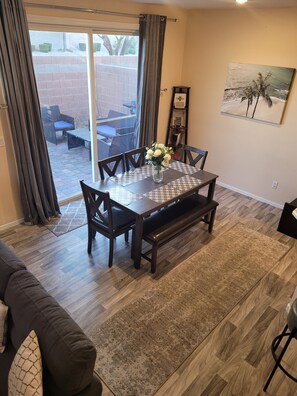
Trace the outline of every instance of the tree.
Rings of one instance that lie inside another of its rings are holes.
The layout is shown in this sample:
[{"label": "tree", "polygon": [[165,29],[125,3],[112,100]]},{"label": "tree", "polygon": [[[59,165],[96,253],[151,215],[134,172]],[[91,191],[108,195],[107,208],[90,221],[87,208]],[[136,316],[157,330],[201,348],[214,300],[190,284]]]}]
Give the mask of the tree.
[{"label": "tree", "polygon": [[255,92],[252,86],[250,85],[245,88],[244,88],[243,92],[244,96],[241,98],[241,102],[244,102],[242,101],[247,100],[247,104],[246,117],[248,116],[249,107],[253,104],[253,99],[255,95]]},{"label": "tree", "polygon": [[272,76],[272,72],[268,72],[264,79],[262,73],[258,73],[258,77],[256,81],[254,79],[252,82],[252,88],[255,93],[256,101],[251,118],[254,118],[254,116],[259,100],[260,96],[265,100],[268,105],[268,107],[271,107],[273,103],[270,97],[267,93],[267,88],[271,85],[267,83],[268,79]]},{"label": "tree", "polygon": [[110,37],[109,35],[104,35],[98,34],[98,36],[102,39],[103,43],[103,46],[107,49],[109,56],[118,55],[135,54],[136,52],[135,45],[136,47],[135,38],[132,36],[112,36],[116,39],[114,43],[111,42]]}]

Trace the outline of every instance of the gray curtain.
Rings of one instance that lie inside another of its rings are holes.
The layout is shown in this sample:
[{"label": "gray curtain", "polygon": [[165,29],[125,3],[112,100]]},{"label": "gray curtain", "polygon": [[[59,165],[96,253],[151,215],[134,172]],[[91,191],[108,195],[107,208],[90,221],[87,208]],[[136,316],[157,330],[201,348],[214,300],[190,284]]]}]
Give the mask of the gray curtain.
[{"label": "gray curtain", "polygon": [[43,132],[38,95],[34,73],[30,41],[27,23],[22,0],[0,0],[0,64],[6,98],[8,106],[8,111],[19,177],[22,207],[24,219],[27,224],[47,223],[49,217],[58,214],[59,208],[51,170],[47,148]]},{"label": "gray curtain", "polygon": [[139,51],[138,74],[137,109],[137,120],[138,146],[150,146],[152,142],[156,141],[157,137],[157,129],[160,93],[163,51],[166,25],[166,17],[157,15],[140,15],[139,40]]}]

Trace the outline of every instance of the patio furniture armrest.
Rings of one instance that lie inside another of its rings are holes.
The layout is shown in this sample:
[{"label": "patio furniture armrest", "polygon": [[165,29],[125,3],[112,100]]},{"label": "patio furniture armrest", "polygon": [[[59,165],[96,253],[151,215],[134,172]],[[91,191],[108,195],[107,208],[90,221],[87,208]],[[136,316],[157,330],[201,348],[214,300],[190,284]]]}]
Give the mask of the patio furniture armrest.
[{"label": "patio furniture armrest", "polygon": [[111,140],[106,138],[100,138],[96,140],[98,141],[98,159],[104,159],[110,156],[110,154]]},{"label": "patio furniture armrest", "polygon": [[119,128],[116,128],[116,131],[117,135],[121,135],[125,134],[134,133],[134,127],[123,127]]},{"label": "patio furniture armrest", "polygon": [[47,141],[54,144],[57,144],[57,140],[56,133],[54,125],[54,122],[48,121],[44,121],[43,124],[44,134]]},{"label": "patio furniture armrest", "polygon": [[129,133],[118,134],[112,138],[109,154],[109,156],[111,156],[129,151],[130,150],[135,147],[134,144],[134,131],[133,131]]}]

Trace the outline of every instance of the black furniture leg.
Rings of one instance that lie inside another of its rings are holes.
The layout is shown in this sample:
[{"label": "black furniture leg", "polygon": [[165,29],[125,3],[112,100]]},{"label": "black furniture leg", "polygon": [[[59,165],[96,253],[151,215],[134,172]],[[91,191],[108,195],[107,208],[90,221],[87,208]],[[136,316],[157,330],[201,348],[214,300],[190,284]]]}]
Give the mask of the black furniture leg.
[{"label": "black furniture leg", "polygon": [[[287,329],[288,329],[288,325],[286,325],[283,330],[281,334],[279,335],[273,340],[271,348],[273,356],[275,360],[275,364],[264,386],[263,390],[265,393],[278,367],[288,376],[295,381],[297,380],[289,374],[281,365],[281,361],[293,337],[294,338],[296,334],[296,329],[295,329],[290,333],[286,333]],[[288,336],[288,338],[283,349],[278,358],[277,358],[275,353],[278,347],[284,336]]]}]

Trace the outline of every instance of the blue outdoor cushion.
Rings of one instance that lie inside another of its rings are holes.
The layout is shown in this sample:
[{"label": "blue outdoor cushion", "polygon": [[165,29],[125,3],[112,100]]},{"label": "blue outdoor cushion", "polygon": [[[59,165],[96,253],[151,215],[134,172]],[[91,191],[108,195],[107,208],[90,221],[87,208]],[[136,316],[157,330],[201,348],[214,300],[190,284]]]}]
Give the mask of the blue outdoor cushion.
[{"label": "blue outdoor cushion", "polygon": [[63,121],[56,121],[54,124],[55,129],[56,131],[69,129],[73,128],[73,124]]},{"label": "blue outdoor cushion", "polygon": [[110,138],[114,138],[112,137],[116,136],[116,129],[107,125],[98,125],[97,128],[97,133],[105,137]]}]

